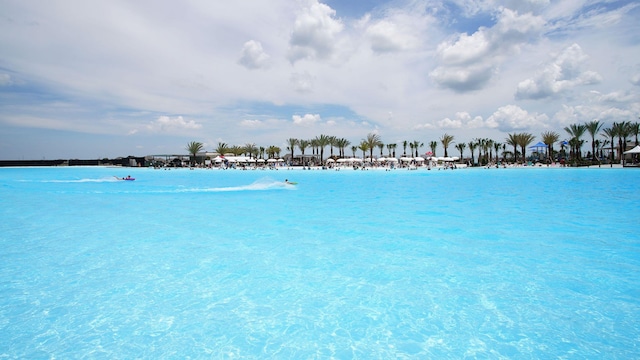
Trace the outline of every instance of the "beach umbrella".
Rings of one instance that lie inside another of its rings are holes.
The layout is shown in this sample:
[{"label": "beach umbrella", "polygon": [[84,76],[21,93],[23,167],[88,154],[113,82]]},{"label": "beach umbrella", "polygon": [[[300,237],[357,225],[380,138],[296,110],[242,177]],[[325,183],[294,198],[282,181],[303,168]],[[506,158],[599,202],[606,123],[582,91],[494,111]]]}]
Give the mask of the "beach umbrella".
[{"label": "beach umbrella", "polygon": [[538,143],[529,147],[531,149],[543,148],[545,149],[549,146],[547,145],[542,142],[538,142]]},{"label": "beach umbrella", "polygon": [[258,159],[257,162],[262,163],[266,162],[265,161],[264,159]]},{"label": "beach umbrella", "polygon": [[387,159],[385,157],[381,157],[377,159],[377,161],[382,162],[386,161]]},{"label": "beach umbrella", "polygon": [[386,161],[394,162],[398,162],[398,159],[394,158],[387,158]]},{"label": "beach umbrella", "polygon": [[276,159],[271,158],[267,160],[267,162],[272,163],[279,161]]},{"label": "beach umbrella", "polygon": [[334,162],[335,162],[335,160],[331,158],[330,158],[325,161],[329,163],[330,161],[331,163]]},{"label": "beach umbrella", "polygon": [[413,159],[418,162],[422,162],[426,160],[422,157],[417,157]]},{"label": "beach umbrella", "polygon": [[632,149],[624,152],[624,154],[636,154],[640,153],[640,145],[637,145]]}]

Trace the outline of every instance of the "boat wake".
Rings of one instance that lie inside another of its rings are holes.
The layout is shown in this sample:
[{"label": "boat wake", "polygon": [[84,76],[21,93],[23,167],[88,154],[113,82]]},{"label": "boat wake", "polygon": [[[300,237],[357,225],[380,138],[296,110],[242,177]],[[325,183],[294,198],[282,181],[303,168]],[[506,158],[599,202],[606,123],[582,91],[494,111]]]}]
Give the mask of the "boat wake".
[{"label": "boat wake", "polygon": [[39,182],[48,183],[94,183],[115,182],[120,181],[120,180],[113,177],[105,177],[103,178],[88,178],[82,179],[60,180],[43,180]]},{"label": "boat wake", "polygon": [[272,179],[260,179],[251,184],[247,185],[239,186],[223,187],[207,188],[187,189],[183,189],[179,191],[186,192],[229,192],[252,191],[280,190],[293,190],[296,188],[294,185],[288,184],[282,181],[276,181]]}]

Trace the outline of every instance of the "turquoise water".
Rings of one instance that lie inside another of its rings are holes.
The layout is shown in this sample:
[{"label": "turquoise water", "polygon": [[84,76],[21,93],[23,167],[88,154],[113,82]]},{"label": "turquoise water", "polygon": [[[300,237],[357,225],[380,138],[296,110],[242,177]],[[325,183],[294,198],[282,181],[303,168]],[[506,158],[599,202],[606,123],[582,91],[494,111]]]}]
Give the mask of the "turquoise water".
[{"label": "turquoise water", "polygon": [[[274,171],[71,168],[1,168],[0,178],[0,358],[66,359],[70,358],[229,359],[283,359],[636,358],[640,356],[640,240],[638,222],[640,171],[633,169],[469,169],[450,171],[364,171],[280,170]],[[130,175],[136,181],[117,181],[112,177]],[[284,178],[300,183],[296,186],[283,185]]]}]

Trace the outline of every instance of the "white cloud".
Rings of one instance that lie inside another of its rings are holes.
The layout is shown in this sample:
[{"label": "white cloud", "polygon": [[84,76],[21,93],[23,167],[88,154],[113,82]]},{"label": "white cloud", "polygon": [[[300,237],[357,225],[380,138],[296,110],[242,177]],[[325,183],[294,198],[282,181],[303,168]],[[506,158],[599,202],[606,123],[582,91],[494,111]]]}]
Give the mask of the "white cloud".
[{"label": "white cloud", "polygon": [[440,128],[449,129],[458,129],[462,127],[462,122],[459,118],[454,120],[447,118],[441,120],[437,123]]},{"label": "white cloud", "polygon": [[575,87],[583,85],[589,85],[596,84],[602,81],[602,77],[597,72],[589,70],[583,70],[588,58],[577,43],[566,48],[553,59],[553,61],[548,64],[532,78],[524,80],[518,84],[516,97],[520,99],[539,99],[549,97],[561,93],[569,91]]},{"label": "white cloud", "polygon": [[457,112],[453,118],[446,117],[438,121],[434,124],[430,123],[426,123],[420,124],[414,127],[414,130],[427,129],[473,129],[488,128],[490,129],[499,127],[493,119],[485,121],[481,116],[473,116],[466,112]]},{"label": "white cloud", "polygon": [[640,94],[634,93],[627,91],[616,91],[604,94],[594,90],[589,93],[593,95],[595,101],[599,102],[610,103],[616,103],[629,104],[635,102],[640,102]]},{"label": "white cloud", "polygon": [[264,122],[260,120],[253,120],[245,119],[240,122],[240,126],[247,128],[255,129],[258,128],[263,128],[264,126]]},{"label": "white cloud", "polygon": [[302,59],[321,60],[330,59],[334,54],[339,35],[344,28],[344,24],[340,20],[335,18],[336,12],[327,5],[317,2],[317,0],[311,0],[309,6],[304,9],[296,18],[289,42],[290,46],[288,57],[292,63]]},{"label": "white cloud", "polygon": [[308,126],[312,125],[321,121],[321,118],[319,114],[305,114],[304,116],[294,115],[292,117],[293,122],[295,125],[304,126]]},{"label": "white cloud", "polygon": [[308,93],[313,91],[314,77],[306,71],[301,73],[293,73],[291,76],[291,82],[293,85],[296,92],[303,93]]},{"label": "white cloud", "polygon": [[545,125],[548,120],[547,115],[534,113],[530,114],[525,110],[516,105],[507,105],[502,107],[501,107],[488,118],[487,117],[487,122],[491,124],[495,124],[499,130],[506,132],[527,130]]},{"label": "white cloud", "polygon": [[241,56],[238,62],[247,68],[252,69],[256,69],[263,68],[267,67],[270,57],[269,55],[265,53],[260,42],[254,40],[250,40],[245,43],[243,47]]},{"label": "white cloud", "polygon": [[159,116],[156,120],[152,121],[147,125],[147,129],[153,132],[167,132],[169,133],[184,130],[197,130],[202,128],[202,125],[197,123],[192,120],[187,121],[181,116],[174,117],[164,116]]},{"label": "white cloud", "polygon": [[484,87],[494,74],[495,70],[492,64],[479,64],[477,65],[473,65],[461,67],[455,66],[442,66],[437,68],[430,73],[431,78],[442,87],[448,88],[459,92],[463,92],[481,89],[483,87]]},{"label": "white cloud", "polygon": [[522,15],[504,7],[498,16],[496,24],[490,28],[481,27],[473,35],[461,34],[454,40],[441,43],[437,50],[440,65],[429,74],[433,80],[441,86],[460,92],[475,90],[483,88],[497,71],[498,66],[504,61],[506,56],[518,51],[521,45],[538,37],[543,29],[544,21],[541,17],[535,16],[529,13]]},{"label": "white cloud", "polygon": [[463,128],[467,129],[480,128],[495,128],[498,126],[493,119],[490,121],[484,121],[481,116],[477,116],[473,117],[467,112],[458,112],[453,119],[445,118],[437,122],[438,127],[445,129],[459,129]]},{"label": "white cloud", "polygon": [[0,86],[9,86],[13,84],[13,83],[12,79],[10,75],[5,73],[0,73]]},{"label": "white cloud", "polygon": [[634,119],[640,109],[640,105],[632,105],[635,103],[628,103],[624,106],[610,106],[609,101],[600,99],[603,101],[584,105],[577,105],[573,106],[567,105],[563,105],[561,110],[555,113],[552,118],[556,125],[562,128],[571,124],[582,123],[585,121],[598,120],[609,125],[615,122],[629,121],[630,119]]},{"label": "white cloud", "polygon": [[397,10],[386,12],[383,18],[372,20],[370,15],[365,16],[360,22],[359,27],[365,27],[364,36],[369,40],[371,49],[376,53],[391,53],[395,52],[415,50],[419,48],[424,38],[429,36],[428,32],[429,26],[432,22],[432,18],[421,13],[420,9],[412,9],[405,11]]}]

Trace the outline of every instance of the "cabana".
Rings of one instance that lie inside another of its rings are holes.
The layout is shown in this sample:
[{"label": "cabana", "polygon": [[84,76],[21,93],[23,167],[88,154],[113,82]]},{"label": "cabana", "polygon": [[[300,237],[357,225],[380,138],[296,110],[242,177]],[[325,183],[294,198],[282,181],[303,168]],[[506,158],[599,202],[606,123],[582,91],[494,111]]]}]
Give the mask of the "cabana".
[{"label": "cabana", "polygon": [[[640,154],[640,145],[636,145],[635,147],[630,150],[624,152],[625,155],[629,154],[633,156]],[[631,166],[636,167],[639,165],[636,163],[634,163],[633,159],[632,161],[632,165],[627,165],[627,164],[626,160],[623,164],[623,166]]]}]

